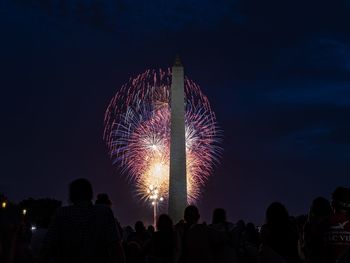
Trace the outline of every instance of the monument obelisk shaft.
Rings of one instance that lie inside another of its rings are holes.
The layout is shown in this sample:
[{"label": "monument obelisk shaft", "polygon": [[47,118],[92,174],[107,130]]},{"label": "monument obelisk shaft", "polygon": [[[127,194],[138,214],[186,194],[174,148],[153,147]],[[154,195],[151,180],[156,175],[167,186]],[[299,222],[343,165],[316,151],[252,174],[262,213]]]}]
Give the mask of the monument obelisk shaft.
[{"label": "monument obelisk shaft", "polygon": [[177,57],[172,68],[172,74],[171,93],[170,97],[171,103],[171,121],[170,156],[169,194],[169,215],[172,219],[175,224],[181,219],[183,219],[184,210],[187,205],[187,189],[186,166],[186,153],[185,130],[185,109],[184,86],[184,70],[179,58]]}]

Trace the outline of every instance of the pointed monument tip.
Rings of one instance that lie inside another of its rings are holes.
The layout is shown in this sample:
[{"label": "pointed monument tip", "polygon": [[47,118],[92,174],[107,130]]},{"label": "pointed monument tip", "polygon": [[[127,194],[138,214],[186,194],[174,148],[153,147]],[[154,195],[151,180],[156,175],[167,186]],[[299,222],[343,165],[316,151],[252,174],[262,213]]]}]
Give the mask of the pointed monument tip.
[{"label": "pointed monument tip", "polygon": [[175,59],[174,66],[177,67],[181,67],[182,65],[179,55],[177,54]]}]

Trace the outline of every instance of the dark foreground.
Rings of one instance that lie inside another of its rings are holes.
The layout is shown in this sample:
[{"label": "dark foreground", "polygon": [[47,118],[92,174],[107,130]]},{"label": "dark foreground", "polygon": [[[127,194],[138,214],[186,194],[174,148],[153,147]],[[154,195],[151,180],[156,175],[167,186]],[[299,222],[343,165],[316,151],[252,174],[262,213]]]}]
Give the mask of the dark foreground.
[{"label": "dark foreground", "polygon": [[87,262],[173,263],[219,262],[246,263],[336,263],[350,262],[350,189],[339,187],[333,192],[331,201],[321,197],[317,198],[312,202],[308,216],[291,217],[284,206],[277,202],[271,204],[266,211],[265,224],[259,228],[252,224],[241,220],[234,224],[227,220],[225,210],[220,208],[214,210],[211,225],[199,224],[200,214],[196,206],[188,206],[184,212],[184,220],[174,223],[167,214],[159,215],[156,232],[153,226],[146,228],[141,221],[136,222],[135,227],[127,226],[122,228],[110,209],[111,202],[106,194],[100,194],[93,205],[93,192],[91,184],[86,179],[78,179],[70,184],[70,196],[71,206],[56,208],[60,205],[55,203],[48,211],[54,211],[54,217],[40,216],[35,220],[35,228],[27,215],[27,211],[19,206],[7,203],[3,197],[0,213],[0,262],[9,263],[54,262],[80,263]]}]

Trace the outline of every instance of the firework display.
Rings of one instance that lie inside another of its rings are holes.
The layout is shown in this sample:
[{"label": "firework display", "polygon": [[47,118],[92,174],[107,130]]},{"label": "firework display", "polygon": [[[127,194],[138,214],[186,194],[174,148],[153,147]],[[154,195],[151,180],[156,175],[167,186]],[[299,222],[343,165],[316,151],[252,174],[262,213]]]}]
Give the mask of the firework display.
[{"label": "firework display", "polygon": [[[114,164],[118,165],[123,173],[136,185],[136,192],[143,199],[156,199],[161,198],[167,199],[169,185],[170,137],[170,109],[171,69],[165,70],[149,70],[128,81],[117,93],[112,99],[105,113],[105,123],[104,138]],[[186,158],[187,188],[189,203],[193,203],[200,196],[201,190],[207,179],[211,175],[213,167],[220,157],[220,148],[219,144],[220,138],[214,112],[211,109],[208,99],[201,91],[197,84],[185,77],[185,124]],[[152,196],[149,195],[152,188]]]}]

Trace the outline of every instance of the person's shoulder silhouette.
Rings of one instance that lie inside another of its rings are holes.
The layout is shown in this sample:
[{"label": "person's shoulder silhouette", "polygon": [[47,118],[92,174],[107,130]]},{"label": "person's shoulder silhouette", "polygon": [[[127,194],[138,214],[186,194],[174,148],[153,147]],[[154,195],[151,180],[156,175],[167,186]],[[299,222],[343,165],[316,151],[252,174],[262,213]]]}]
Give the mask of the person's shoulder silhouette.
[{"label": "person's shoulder silhouette", "polygon": [[[70,184],[69,191],[69,197],[71,205],[59,208],[53,219],[46,236],[42,253],[44,257],[53,257],[59,262],[106,262],[110,257],[112,247],[117,248],[114,252],[114,256],[117,249],[121,253],[118,249],[121,238],[117,229],[112,210],[108,206],[96,205],[92,204],[93,192],[92,187],[89,181],[82,178],[74,181]],[[119,255],[122,259],[124,255]]]}]

